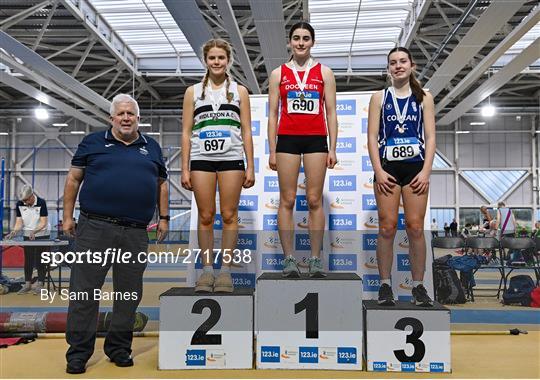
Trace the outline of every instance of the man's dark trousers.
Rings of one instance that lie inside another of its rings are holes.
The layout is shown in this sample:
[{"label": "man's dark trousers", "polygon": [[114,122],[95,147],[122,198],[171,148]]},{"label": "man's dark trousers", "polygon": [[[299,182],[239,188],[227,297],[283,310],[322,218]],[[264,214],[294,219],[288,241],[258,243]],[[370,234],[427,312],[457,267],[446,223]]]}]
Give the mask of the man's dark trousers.
[{"label": "man's dark trousers", "polygon": [[77,228],[75,246],[77,252],[104,252],[109,248],[132,253],[128,263],[111,262],[111,256],[103,267],[101,263],[88,263],[84,257],[85,263],[74,263],[71,268],[70,287],[70,294],[88,294],[88,300],[70,300],[69,304],[66,335],[66,339],[70,347],[66,354],[67,361],[75,359],[80,359],[86,362],[93,354],[96,336],[99,302],[94,297],[94,289],[101,289],[109,268],[113,267],[113,291],[131,295],[135,292],[137,296],[135,300],[115,300],[113,304],[113,314],[110,326],[107,333],[104,345],[105,354],[111,358],[123,351],[131,355],[131,346],[133,335],[133,327],[136,310],[142,298],[143,273],[146,267],[146,262],[138,262],[138,252],[146,252],[148,245],[148,239],[146,229],[121,226],[107,222],[88,218],[81,214]]}]

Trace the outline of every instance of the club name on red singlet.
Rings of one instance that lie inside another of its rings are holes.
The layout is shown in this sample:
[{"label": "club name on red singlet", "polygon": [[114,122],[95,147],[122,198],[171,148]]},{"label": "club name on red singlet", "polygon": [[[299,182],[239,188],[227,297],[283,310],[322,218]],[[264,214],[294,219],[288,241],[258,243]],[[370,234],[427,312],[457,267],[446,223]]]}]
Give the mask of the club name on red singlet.
[{"label": "club name on red singlet", "polygon": [[[292,70],[285,63],[281,67],[280,91],[281,105],[281,113],[278,130],[278,135],[306,135],[327,136],[327,130],[324,109],[324,84],[321,67],[321,63],[317,63],[310,69],[309,74],[304,90],[301,92]],[[302,81],[305,74],[304,70],[297,73]]]}]

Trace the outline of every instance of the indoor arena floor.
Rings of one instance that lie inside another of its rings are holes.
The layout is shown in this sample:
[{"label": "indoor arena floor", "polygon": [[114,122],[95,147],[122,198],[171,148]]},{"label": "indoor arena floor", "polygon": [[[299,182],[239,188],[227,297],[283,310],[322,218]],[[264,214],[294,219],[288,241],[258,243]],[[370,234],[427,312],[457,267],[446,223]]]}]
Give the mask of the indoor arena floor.
[{"label": "indoor arena floor", "polygon": [[[77,377],[86,378],[269,378],[444,378],[540,378],[540,331],[531,331],[526,335],[452,335],[452,362],[453,370],[451,374],[388,373],[357,371],[299,370],[173,370],[161,371],[157,370],[158,352],[158,338],[135,338],[133,346],[134,367],[118,368],[108,361],[102,350],[103,339],[98,339],[95,353],[89,362],[87,372]],[[66,378],[64,356],[67,346],[63,339],[39,339],[30,344],[16,346],[0,350],[0,378]]]}]

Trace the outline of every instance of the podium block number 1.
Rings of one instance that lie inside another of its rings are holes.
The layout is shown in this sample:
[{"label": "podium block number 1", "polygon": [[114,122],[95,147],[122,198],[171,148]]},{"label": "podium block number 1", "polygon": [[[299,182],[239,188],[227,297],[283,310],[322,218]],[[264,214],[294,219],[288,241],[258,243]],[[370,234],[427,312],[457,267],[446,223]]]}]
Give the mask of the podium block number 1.
[{"label": "podium block number 1", "polygon": [[318,293],[308,293],[301,301],[295,304],[295,314],[298,314],[305,310],[306,320],[306,339],[318,339],[319,337],[318,316],[319,312],[318,303]]},{"label": "podium block number 1", "polygon": [[206,321],[201,324],[194,333],[191,340],[191,345],[222,345],[222,334],[208,334],[209,331],[218,323],[221,316],[221,306],[215,299],[198,299],[193,305],[191,312],[194,314],[202,314],[203,310],[206,308],[210,309],[210,314]]},{"label": "podium block number 1", "polygon": [[313,279],[304,274],[298,279],[284,279],[280,273],[264,273],[257,280],[256,308],[257,328],[257,368],[266,369],[334,369],[357,370],[362,368],[362,323],[362,283],[360,277],[351,273],[329,273],[325,279]]},{"label": "podium block number 1", "polygon": [[399,330],[405,331],[406,326],[412,326],[412,332],[406,336],[406,343],[413,345],[414,351],[412,355],[407,355],[403,349],[393,351],[396,358],[401,362],[421,362],[425,355],[426,350],[424,342],[420,338],[424,332],[424,328],[422,323],[419,319],[408,317],[406,317],[398,320],[394,327]]}]

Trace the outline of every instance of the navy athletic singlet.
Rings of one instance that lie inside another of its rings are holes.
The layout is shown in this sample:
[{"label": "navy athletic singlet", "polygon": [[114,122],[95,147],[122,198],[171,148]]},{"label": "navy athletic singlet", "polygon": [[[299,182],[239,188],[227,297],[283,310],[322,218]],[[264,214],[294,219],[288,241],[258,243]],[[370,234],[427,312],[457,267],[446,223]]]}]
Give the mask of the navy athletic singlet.
[{"label": "navy athletic singlet", "polygon": [[394,87],[390,87],[384,91],[383,97],[378,141],[379,147],[379,152],[381,159],[388,161],[413,162],[420,162],[424,161],[425,153],[425,145],[423,119],[422,105],[417,102],[415,95],[411,93],[408,97],[402,98],[395,97]]}]

